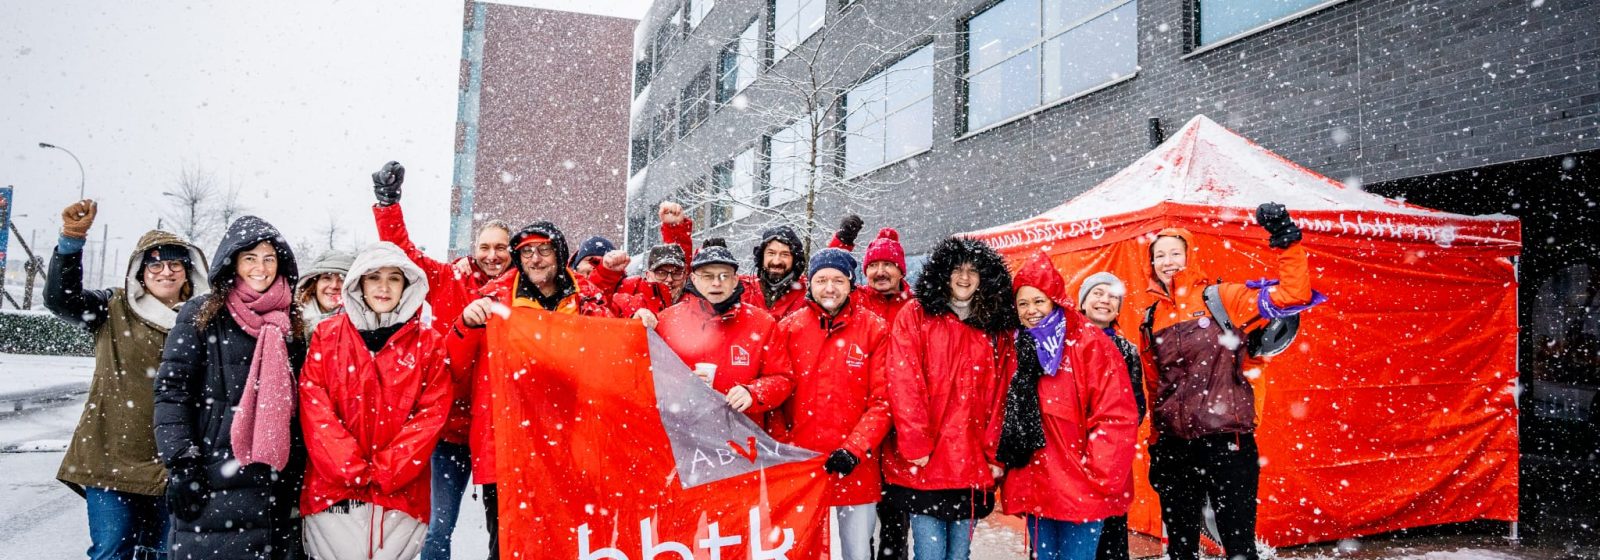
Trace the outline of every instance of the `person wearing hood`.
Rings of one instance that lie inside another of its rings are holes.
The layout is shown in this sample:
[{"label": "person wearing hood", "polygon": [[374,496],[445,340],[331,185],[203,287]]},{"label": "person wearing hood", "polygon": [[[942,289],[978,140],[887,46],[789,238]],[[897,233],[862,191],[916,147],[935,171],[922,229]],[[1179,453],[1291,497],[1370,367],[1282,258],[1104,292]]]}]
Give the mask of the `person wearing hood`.
[{"label": "person wearing hood", "polygon": [[739,281],[737,261],[724,245],[708,245],[696,255],[690,266],[690,282],[681,301],[661,312],[656,329],[666,344],[704,380],[725,397],[727,402],[734,410],[743,412],[759,425],[769,429],[765,413],[780,404],[786,394],[773,390],[772,380],[757,383],[769,361],[768,349],[775,320],[759,307],[740,300],[744,287]]},{"label": "person wearing hood", "polygon": [[171,558],[297,558],[304,555],[296,506],[306,456],[296,416],[296,365],[302,363],[305,350],[300,320],[290,292],[299,274],[289,242],[271,225],[254,216],[242,216],[229,225],[214,255],[209,275],[211,291],[184,304],[165,343],[155,383],[154,433],[160,457],[170,472],[166,495],[173,519],[169,548]]},{"label": "person wearing hood", "polygon": [[790,226],[775,226],[764,231],[754,248],[753,253],[757,269],[754,274],[740,275],[740,281],[743,286],[742,300],[760,308],[776,319],[780,319],[805,306],[806,291],[803,263],[808,262],[804,243]]},{"label": "person wearing hood", "polygon": [[996,457],[1009,469],[1001,491],[1004,512],[1026,519],[1034,559],[1044,560],[1093,560],[1105,519],[1126,513],[1133,494],[1131,471],[1138,419],[1126,368],[1114,343],[1075,309],[1067,295],[1066,284],[1046,254],[1039,253],[1022,266],[1013,278],[1016,312],[1023,328],[1014,337],[1017,368],[1006,393],[1006,414]]},{"label": "person wearing hood", "polygon": [[302,275],[297,284],[295,292],[295,302],[299,307],[305,330],[302,336],[309,340],[318,325],[324,320],[343,311],[341,293],[346,274],[354,257],[350,252],[331,250],[320,255]]},{"label": "person wearing hood", "polygon": [[1256,423],[1254,393],[1243,367],[1249,357],[1244,340],[1271,318],[1299,314],[1322,299],[1312,291],[1307,254],[1299,244],[1301,233],[1281,204],[1265,203],[1256,210],[1256,221],[1270,234],[1269,245],[1277,251],[1277,281],[1217,284],[1218,302],[1239,331],[1228,337],[1208,309],[1204,295],[1214,279],[1189,263],[1200,249],[1189,232],[1175,227],[1159,231],[1149,245],[1151,279],[1147,291],[1156,301],[1146,311],[1144,323],[1144,358],[1149,364],[1153,443],[1150,448],[1150,481],[1160,498],[1162,518],[1169,539],[1167,555],[1174,560],[1197,560],[1202,511],[1208,499],[1212,502],[1223,548],[1230,559],[1256,560],[1255,527],[1260,463],[1254,433]]},{"label": "person wearing hood", "polygon": [[568,261],[567,266],[582,277],[589,277],[596,269],[601,267],[602,261],[605,256],[616,250],[615,244],[608,239],[600,236],[593,236],[584,240],[578,245],[578,249]]},{"label": "person wearing hood", "polygon": [[[433,312],[432,328],[447,336],[452,323],[468,304],[480,297],[480,291],[493,280],[507,276],[512,267],[511,241],[512,227],[501,220],[487,220],[479,226],[470,255],[456,266],[429,257],[411,241],[400,206],[405,169],[399,162],[389,162],[372,175],[376,203],[373,209],[379,240],[396,244],[424,273],[429,287],[426,300]],[[448,560],[460,507],[468,486],[472,467],[469,444],[472,419],[471,396],[473,392],[470,374],[456,377],[452,411],[432,459],[432,515],[422,556],[426,560]]]},{"label": "person wearing hood", "polygon": [[[1121,335],[1116,326],[1117,321],[1120,316],[1126,292],[1125,284],[1112,273],[1103,271],[1091,275],[1081,284],[1078,293],[1078,307],[1086,318],[1112,340],[1122,357],[1128,372],[1138,416],[1135,424],[1142,423],[1146,409],[1144,385],[1143,365],[1136,345]],[[1127,516],[1125,514],[1106,518],[1095,557],[1099,560],[1128,560],[1130,556]]]},{"label": "person wearing hood", "polygon": [[779,400],[778,395],[788,395],[776,417],[783,425],[772,428],[780,441],[827,455],[824,468],[831,486],[823,504],[831,507],[841,541],[840,557],[846,560],[870,560],[881,485],[879,445],[891,426],[884,374],[889,333],[888,324],[853,300],[851,275],[857,267],[853,257],[845,251],[831,247],[815,254],[810,261],[807,305],[779,322],[774,332],[768,360],[778,365],[775,373],[762,379],[781,378],[780,384],[766,400]]},{"label": "person wearing hood", "polygon": [[346,558],[395,559],[415,558],[421,551],[430,513],[430,458],[451,407],[452,380],[444,360],[442,335],[422,322],[428,288],[425,273],[394,244],[379,241],[366,249],[353,261],[343,287],[343,314],[330,319],[315,330],[300,381],[300,419],[307,432],[309,465],[300,499],[306,549],[313,558],[333,560]]},{"label": "person wearing hood", "polygon": [[56,317],[90,331],[94,339],[95,367],[85,405],[56,477],[85,498],[91,544],[87,555],[92,559],[114,559],[166,554],[169,519],[164,497],[167,474],[158,456],[152,419],[154,405],[153,388],[147,373],[159,367],[162,348],[178,317],[177,307],[191,297],[207,293],[205,256],[196,246],[173,234],[154,229],[142,235],[130,256],[123,287],[88,291],[83,285],[82,250],[98,210],[94,200],[82,200],[62,210],[62,232],[52,258],[44,292],[44,304]]},{"label": "person wearing hood", "polygon": [[[498,558],[498,505],[496,487],[492,376],[510,373],[490,371],[485,331],[496,306],[521,307],[556,313],[600,317],[613,316],[603,294],[589,282],[564,265],[569,259],[569,247],[564,235],[552,222],[540,221],[524,227],[510,240],[519,265],[513,271],[491,282],[482,289],[479,297],[465,307],[445,335],[450,367],[454,376],[471,378],[471,459],[473,480],[483,486],[487,525],[490,533],[490,559]],[[516,329],[522,325],[507,323],[504,328]]]},{"label": "person wearing hood", "polygon": [[[1017,323],[1010,275],[1001,257],[990,247],[976,240],[954,237],[940,242],[931,254],[916,287],[916,304],[905,307],[892,323],[886,374],[894,431],[883,452],[885,480],[884,501],[892,504],[892,511],[909,512],[915,559],[964,559],[969,556],[973,521],[988,515],[994,507],[994,488],[1003,471],[995,454],[1000,435],[1005,389],[1016,364],[1012,336]],[[879,551],[904,558],[900,532],[886,528]]]}]

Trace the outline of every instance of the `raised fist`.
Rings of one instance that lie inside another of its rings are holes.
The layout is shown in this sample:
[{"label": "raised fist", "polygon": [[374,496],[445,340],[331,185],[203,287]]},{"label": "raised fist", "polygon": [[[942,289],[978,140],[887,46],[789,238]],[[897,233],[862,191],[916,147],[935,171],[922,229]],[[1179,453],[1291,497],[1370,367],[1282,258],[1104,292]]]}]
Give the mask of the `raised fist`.
[{"label": "raised fist", "polygon": [[682,222],[684,218],[684,211],[681,205],[675,202],[667,201],[660,204],[658,212],[658,217],[661,223],[667,225],[675,225]]},{"label": "raised fist", "polygon": [[84,199],[66,207],[62,212],[62,235],[68,237],[76,239],[86,239],[97,213],[97,204],[92,199]]},{"label": "raised fist", "polygon": [[401,197],[401,189],[404,179],[405,169],[398,161],[390,161],[379,170],[372,174],[374,194],[379,204],[386,206],[398,203]]},{"label": "raised fist", "polygon": [[1271,236],[1269,242],[1270,246],[1277,249],[1286,249],[1302,239],[1302,234],[1299,228],[1290,218],[1285,205],[1269,202],[1259,205],[1256,212],[1256,220]]}]

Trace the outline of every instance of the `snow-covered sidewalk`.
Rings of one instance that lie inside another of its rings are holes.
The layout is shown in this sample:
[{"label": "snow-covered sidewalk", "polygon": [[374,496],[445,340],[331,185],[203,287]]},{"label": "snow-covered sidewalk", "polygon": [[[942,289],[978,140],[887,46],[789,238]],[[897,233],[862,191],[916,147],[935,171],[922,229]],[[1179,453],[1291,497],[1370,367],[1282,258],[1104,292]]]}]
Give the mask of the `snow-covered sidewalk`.
[{"label": "snow-covered sidewalk", "polygon": [[87,392],[93,373],[94,359],[90,357],[71,357],[31,355],[0,353],[0,414],[20,410],[36,401],[62,398]]}]

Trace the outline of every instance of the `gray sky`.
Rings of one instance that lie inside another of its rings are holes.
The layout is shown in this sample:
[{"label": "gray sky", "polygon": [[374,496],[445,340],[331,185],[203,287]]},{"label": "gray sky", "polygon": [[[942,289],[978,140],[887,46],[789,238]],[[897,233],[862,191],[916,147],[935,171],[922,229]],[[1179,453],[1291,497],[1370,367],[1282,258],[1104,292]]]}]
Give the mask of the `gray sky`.
[{"label": "gray sky", "polygon": [[[61,1],[0,3],[0,185],[16,186],[13,216],[25,236],[35,231],[43,253],[55,244],[61,208],[77,199],[79,170],[67,153],[37,147],[42,140],[72,150],[85,166],[87,196],[101,201],[101,212],[90,241],[99,243],[102,223],[109,225],[111,255],[122,254],[172,206],[160,192],[172,189],[180,170],[198,167],[241,187],[247,210],[277,225],[293,240],[314,239],[335,219],[343,230],[341,245],[374,240],[369,173],[392,158],[408,165],[405,203],[414,240],[442,257],[447,234],[463,3],[449,0],[398,3],[375,0],[260,2]],[[537,0],[506,3],[633,18],[642,17],[649,0]],[[22,250],[14,239],[8,249],[19,264]]]}]

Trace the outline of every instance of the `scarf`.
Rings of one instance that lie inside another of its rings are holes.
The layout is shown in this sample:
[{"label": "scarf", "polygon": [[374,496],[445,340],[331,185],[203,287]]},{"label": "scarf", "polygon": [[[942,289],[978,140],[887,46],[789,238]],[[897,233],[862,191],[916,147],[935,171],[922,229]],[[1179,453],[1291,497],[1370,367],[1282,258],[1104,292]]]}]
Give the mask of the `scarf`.
[{"label": "scarf", "polygon": [[1021,331],[1015,338],[1018,366],[1005,395],[1002,432],[995,457],[1007,468],[1019,468],[1029,464],[1034,454],[1046,445],[1038,387],[1039,381],[1044,371],[1041,366],[1033,334]]},{"label": "scarf", "polygon": [[288,311],[292,303],[287,281],[281,275],[265,293],[259,293],[240,285],[228,293],[227,309],[239,327],[256,340],[246,384],[230,429],[233,452],[241,467],[254,463],[266,464],[279,471],[286,466],[289,455],[291,421],[295,415],[295,386],[286,344],[291,327]]},{"label": "scarf", "polygon": [[1052,312],[1042,319],[1036,326],[1026,329],[1035,341],[1035,353],[1044,375],[1055,376],[1064,356],[1065,321],[1063,308],[1056,305]]},{"label": "scarf", "polygon": [[791,266],[789,271],[784,275],[776,279],[770,279],[768,274],[765,270],[761,270],[757,274],[767,308],[775,304],[777,300],[793,289],[799,275],[799,266]]},{"label": "scarf", "polygon": [[954,314],[961,320],[964,321],[971,315],[972,305],[972,300],[962,301],[952,299],[947,303]]}]

